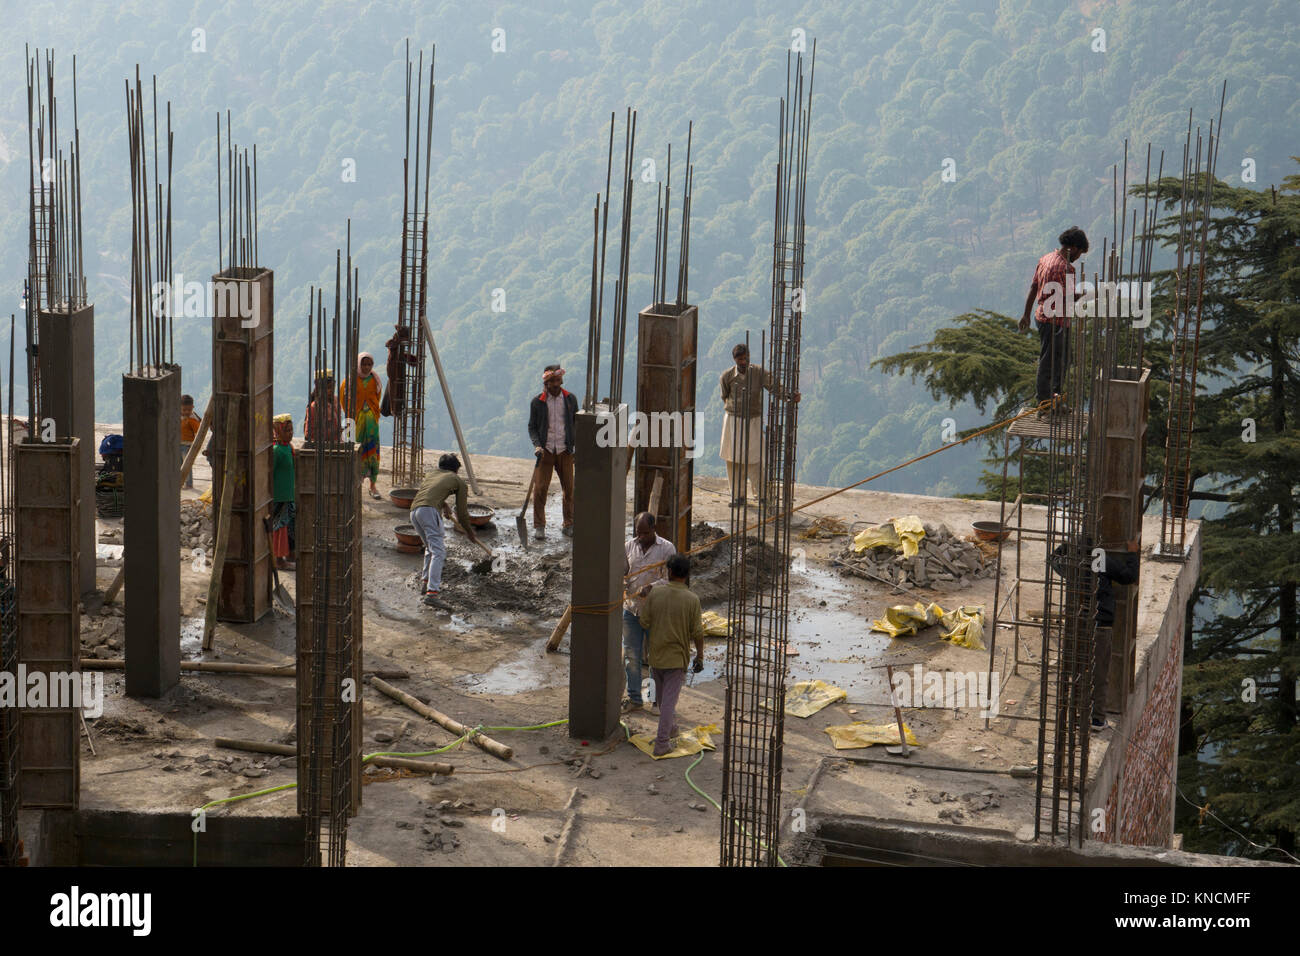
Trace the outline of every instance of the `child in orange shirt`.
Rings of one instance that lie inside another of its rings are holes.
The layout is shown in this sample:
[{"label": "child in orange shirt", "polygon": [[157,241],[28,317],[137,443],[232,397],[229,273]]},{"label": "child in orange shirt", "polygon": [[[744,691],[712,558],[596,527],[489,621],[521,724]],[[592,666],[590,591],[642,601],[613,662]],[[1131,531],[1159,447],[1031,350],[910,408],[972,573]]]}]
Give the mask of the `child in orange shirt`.
[{"label": "child in orange shirt", "polygon": [[[180,431],[182,462],[184,462],[201,426],[201,419],[194,412],[194,398],[190,395],[186,394],[181,396],[180,407],[181,418]],[[192,469],[186,476],[185,489],[194,489]]]}]

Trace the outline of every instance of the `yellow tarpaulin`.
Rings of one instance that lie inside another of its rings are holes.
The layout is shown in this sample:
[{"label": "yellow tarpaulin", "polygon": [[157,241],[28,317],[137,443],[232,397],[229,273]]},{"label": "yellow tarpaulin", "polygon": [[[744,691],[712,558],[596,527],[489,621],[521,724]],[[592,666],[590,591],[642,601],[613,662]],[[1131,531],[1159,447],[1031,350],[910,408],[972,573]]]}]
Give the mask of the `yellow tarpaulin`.
[{"label": "yellow tarpaulin", "polygon": [[725,637],[729,635],[730,623],[728,619],[712,611],[702,612],[701,618],[705,635],[712,637]]},{"label": "yellow tarpaulin", "polygon": [[[864,722],[855,722],[850,724],[827,727],[825,731],[830,737],[835,749],[858,749],[877,744],[896,745],[900,743],[898,726],[896,722],[884,724],[872,724]],[[904,721],[903,728],[907,742],[912,747],[921,745]]]},{"label": "yellow tarpaulin", "polygon": [[853,538],[853,549],[855,553],[861,553],[869,548],[888,547],[896,551],[901,550],[905,558],[915,557],[919,550],[919,542],[925,535],[924,526],[917,515],[910,515],[900,518],[894,518],[887,522],[875,527],[865,529]]},{"label": "yellow tarpaulin", "polygon": [[[847,699],[847,691],[820,680],[804,680],[796,683],[787,690],[785,702],[785,712],[793,716],[804,718],[811,716],[833,703]],[[772,709],[772,703],[769,697],[763,704],[765,709]]]},{"label": "yellow tarpaulin", "polygon": [[984,650],[985,646],[982,641],[982,635],[984,623],[984,607],[980,605],[970,605],[959,607],[941,616],[942,624],[950,630],[941,637],[957,646],[977,650]]},{"label": "yellow tarpaulin", "polygon": [[694,755],[706,750],[716,750],[709,734],[719,732],[717,725],[702,725],[689,730],[679,732],[671,742],[673,749],[664,755],[654,756],[655,733],[633,735],[630,739],[631,743],[644,753],[656,760]]},{"label": "yellow tarpaulin", "polygon": [[944,617],[945,612],[940,606],[933,602],[926,606],[918,602],[912,606],[900,605],[889,607],[886,611],[885,618],[873,620],[871,630],[883,632],[894,638],[913,636],[921,630],[937,623]]}]

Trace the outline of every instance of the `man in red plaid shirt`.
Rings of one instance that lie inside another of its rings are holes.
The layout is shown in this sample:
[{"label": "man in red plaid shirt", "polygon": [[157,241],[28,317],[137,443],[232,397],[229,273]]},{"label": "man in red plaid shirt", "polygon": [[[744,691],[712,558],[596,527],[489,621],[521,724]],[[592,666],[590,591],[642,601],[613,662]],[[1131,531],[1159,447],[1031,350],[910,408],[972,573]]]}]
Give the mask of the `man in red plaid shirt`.
[{"label": "man in red plaid shirt", "polygon": [[[1040,344],[1036,383],[1036,402],[1053,401],[1056,409],[1063,412],[1068,410],[1059,398],[1069,363],[1068,329],[1075,302],[1082,294],[1075,292],[1073,263],[1090,248],[1085,232],[1074,225],[1059,235],[1060,248],[1039,258],[1018,327],[1021,332],[1029,331],[1031,313],[1037,322]],[[1048,410],[1040,410],[1039,417],[1046,417]]]}]

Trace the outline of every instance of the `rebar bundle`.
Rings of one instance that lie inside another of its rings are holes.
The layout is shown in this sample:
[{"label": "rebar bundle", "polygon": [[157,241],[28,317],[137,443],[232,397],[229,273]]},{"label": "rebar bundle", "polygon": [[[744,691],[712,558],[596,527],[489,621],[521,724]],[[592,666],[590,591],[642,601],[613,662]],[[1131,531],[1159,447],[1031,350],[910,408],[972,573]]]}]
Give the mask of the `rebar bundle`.
[{"label": "rebar bundle", "polygon": [[311,577],[311,628],[307,638],[308,667],[303,667],[300,647],[299,680],[309,682],[308,733],[299,732],[299,747],[307,747],[305,775],[300,772],[301,804],[307,819],[306,865],[345,865],[348,818],[354,807],[353,781],[356,768],[355,703],[359,698],[355,657],[360,625],[358,593],[360,513],[354,439],[346,427],[338,401],[334,370],[343,369],[349,394],[355,394],[359,383],[355,359],[358,348],[361,309],[359,275],[351,260],[349,220],[346,251],[337,253],[333,310],[327,310],[324,290],[311,289],[308,315],[310,418],[296,468],[308,470],[314,494],[310,519],[310,555],[300,555],[299,587],[303,587],[303,569]]},{"label": "rebar bundle", "polygon": [[[431,48],[427,95],[428,116],[424,118],[423,51],[413,71],[408,39],[406,57],[406,91],[403,221],[396,344],[400,381],[391,372],[388,384],[390,411],[394,420],[392,479],[395,487],[401,484],[419,485],[423,475],[423,456],[426,352],[422,328],[426,317],[428,274],[429,186],[431,165],[431,143],[435,89],[434,70],[436,47]],[[420,163],[421,135],[424,149],[424,176],[421,202]],[[412,112],[412,90],[416,96]],[[407,361],[407,350],[414,362]]]},{"label": "rebar bundle", "polygon": [[[129,79],[125,81],[126,111],[132,203],[132,237],[129,327],[129,368],[134,375],[156,377],[173,365],[172,296],[171,292],[172,270],[171,188],[173,145],[170,102],[166,103],[166,188],[159,179],[161,170],[158,146],[158,107],[156,75],[152,83],[152,167],[149,162],[150,143],[140,72],[137,64],[134,91]],[[168,294],[156,295],[155,276]]]},{"label": "rebar bundle", "polygon": [[[602,403],[614,411],[621,403],[625,347],[631,236],[631,217],[637,112],[628,107],[625,125],[625,144],[622,173],[623,190],[619,228],[617,275],[613,289],[609,389]],[[600,351],[603,339],[604,296],[616,113],[611,112],[607,165],[606,189],[603,195],[598,192],[593,210],[593,254],[584,409],[591,411],[598,402],[600,374]]]},{"label": "rebar bundle", "polygon": [[1163,477],[1160,557],[1182,561],[1186,552],[1186,524],[1191,486],[1191,449],[1200,333],[1206,269],[1206,251],[1227,81],[1223,85],[1217,124],[1212,120],[1205,137],[1198,126],[1193,137],[1191,109],[1183,151],[1181,187],[1178,203],[1178,233],[1174,279],[1174,311],[1171,334],[1170,384]]},{"label": "rebar bundle", "polygon": [[[58,145],[58,98],[55,91],[54,51],[36,52],[25,46],[28,114],[29,178],[29,252],[25,299],[25,329],[28,343],[27,360],[29,426],[33,426],[40,406],[40,385],[37,359],[39,314],[57,309],[72,312],[86,303],[81,206],[82,202],[79,129],[77,116],[76,61],[73,57],[73,135],[65,150]],[[71,376],[64,387],[70,387]]]},{"label": "rebar bundle", "polygon": [[[667,313],[668,245],[672,190],[672,144],[668,143],[666,183],[660,185],[656,201],[657,214],[655,240],[655,255],[653,275],[652,308],[655,312]],[[689,232],[693,178],[693,167],[691,160],[693,125],[693,120],[688,125],[688,137],[682,198],[675,303],[677,314],[687,306],[689,257]]]},{"label": "rebar bundle", "polygon": [[[790,552],[790,522],[795,476],[798,390],[804,279],[805,202],[815,54],[815,40],[805,85],[803,54],[787,59],[786,95],[781,99],[775,197],[770,324],[761,341],[764,374],[771,375],[755,538],[746,534],[751,513],[746,492],[733,501],[726,677],[720,860],[723,866],[777,865],[782,780]],[[750,428],[736,427],[732,461],[750,461]],[[752,376],[746,376],[741,387],[740,407],[748,409]]]},{"label": "rebar bundle", "polygon": [[[233,141],[230,110],[226,110],[227,145],[223,160],[221,141],[221,117],[218,111],[216,118],[216,159],[218,216],[219,274],[226,270],[257,269],[259,264],[256,143],[251,148],[241,147]],[[225,190],[222,186],[223,164],[225,172]]]}]

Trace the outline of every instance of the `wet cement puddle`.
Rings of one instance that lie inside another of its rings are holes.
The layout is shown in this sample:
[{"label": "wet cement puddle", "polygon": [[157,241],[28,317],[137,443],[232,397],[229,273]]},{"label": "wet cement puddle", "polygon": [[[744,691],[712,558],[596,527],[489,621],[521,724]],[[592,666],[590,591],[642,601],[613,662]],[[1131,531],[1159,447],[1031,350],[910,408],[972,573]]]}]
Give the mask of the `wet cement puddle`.
[{"label": "wet cement puddle", "polygon": [[[886,701],[888,697],[884,670],[875,668],[891,640],[886,635],[869,632],[870,623],[864,614],[847,608],[850,602],[862,596],[861,589],[830,571],[810,565],[791,574],[791,596],[800,605],[790,614],[789,641],[800,654],[788,657],[789,683],[807,679],[819,679],[844,689],[852,701]],[[563,686],[569,677],[568,654],[544,654],[545,636],[485,673],[465,675],[456,682],[475,694],[510,695],[545,687]],[[726,644],[722,638],[707,638],[705,668],[700,674],[688,674],[688,683],[693,687],[723,678]],[[453,629],[469,630],[468,621],[452,616]]]}]

